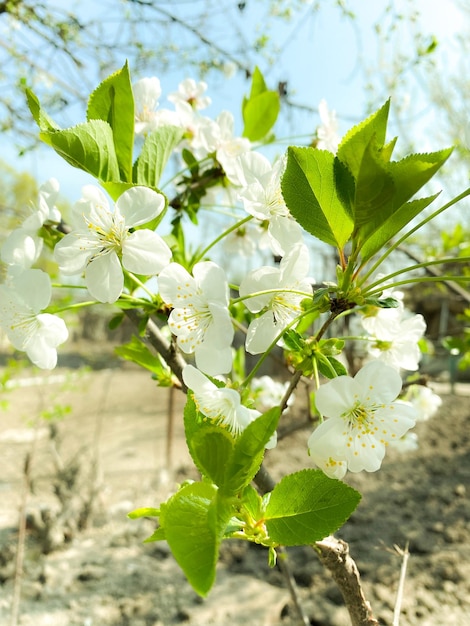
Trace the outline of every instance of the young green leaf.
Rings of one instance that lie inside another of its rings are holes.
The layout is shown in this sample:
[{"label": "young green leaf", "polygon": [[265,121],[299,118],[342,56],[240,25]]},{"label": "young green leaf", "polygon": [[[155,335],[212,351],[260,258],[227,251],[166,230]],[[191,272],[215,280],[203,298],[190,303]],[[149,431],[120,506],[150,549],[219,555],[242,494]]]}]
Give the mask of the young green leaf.
[{"label": "young green leaf", "polygon": [[400,207],[381,224],[366,240],[361,249],[361,256],[364,263],[376,253],[382,249],[384,245],[388,242],[416,216],[420,213],[430,204],[436,199],[440,192],[432,196],[413,200],[404,204]]},{"label": "young green leaf", "polygon": [[226,494],[235,494],[239,492],[251,482],[259,469],[264,455],[266,446],[276,430],[280,415],[280,407],[274,407],[250,423],[235,441],[234,449],[232,457],[228,461],[226,467],[226,480],[225,484],[221,490]]},{"label": "young green leaf", "polygon": [[160,509],[158,509],[151,507],[143,507],[134,510],[126,515],[131,519],[137,519],[143,517],[158,517],[161,513]]},{"label": "young green leaf", "polygon": [[55,131],[44,131],[39,134],[42,141],[54,148],[54,150],[70,164],[90,174],[101,181],[119,181],[119,167],[115,151],[111,126],[102,120],[93,120],[67,129]]},{"label": "young green leaf", "polygon": [[166,539],[175,559],[183,570],[188,580],[196,592],[202,596],[207,595],[214,582],[220,541],[214,520],[213,503],[217,489],[209,483],[196,482],[184,486],[169,499],[162,511],[160,520]]},{"label": "young green leaf", "polygon": [[[342,201],[352,195],[350,188],[353,179],[347,177],[344,169],[335,165],[335,156],[328,151],[302,147],[288,147],[286,168],[282,180],[282,192],[286,203],[292,215],[304,229],[319,239],[338,248],[342,248],[349,238],[353,229],[353,222],[349,206]],[[341,174],[342,190],[341,196],[337,193],[336,181]]]},{"label": "young green leaf", "polygon": [[229,464],[234,451],[234,442],[233,438],[228,431],[215,424],[206,423],[202,423],[200,428],[193,436],[191,440],[190,451],[195,464],[204,476],[209,477],[218,487],[223,488],[227,479],[227,464]]},{"label": "young green leaf", "polygon": [[[347,166],[355,179],[357,177],[363,159],[364,153],[369,145],[373,137],[378,146],[383,147],[385,142],[388,117],[390,105],[390,101],[387,101],[381,108],[359,124],[350,129],[346,134],[338,147],[337,156],[340,161]],[[391,156],[391,149],[388,149],[383,152],[383,157],[389,160]],[[393,142],[387,145],[393,149]]]},{"label": "young green leaf", "polygon": [[269,535],[272,540],[282,545],[305,545],[313,543],[336,531],[348,518],[356,508],[361,498],[359,493],[341,481],[329,478],[320,470],[306,469],[286,476],[279,482],[271,493],[265,514],[266,526]]},{"label": "young green leaf", "polygon": [[210,478],[218,487],[223,487],[226,481],[227,465],[233,454],[234,444],[234,437],[225,429],[211,421],[203,418],[198,412],[192,396],[188,394],[184,412],[184,421],[186,440],[190,454],[196,466],[203,476]]},{"label": "young green leaf", "polygon": [[396,193],[395,183],[381,156],[381,149],[373,136],[364,150],[363,157],[356,174],[354,218],[355,236],[358,240],[360,246],[374,233],[393,212],[393,200]]},{"label": "young green leaf", "polygon": [[131,340],[126,344],[115,347],[116,354],[127,361],[133,362],[153,373],[162,386],[170,386],[172,379],[171,370],[164,364],[159,356],[152,354],[146,345],[140,340],[136,336],[132,336]]},{"label": "young green leaf", "polygon": [[88,102],[87,115],[87,121],[99,119],[108,123],[112,129],[116,154],[119,165],[121,180],[128,182],[132,181],[132,171],[134,136],[134,99],[127,61],[123,68],[105,79],[91,94]]},{"label": "young green leaf", "polygon": [[26,89],[26,93],[27,101],[28,105],[33,117],[39,127],[40,131],[45,132],[51,132],[61,130],[59,126],[44,112],[37,97],[30,89]]},{"label": "young green leaf", "polygon": [[144,142],[141,153],[134,166],[134,179],[136,184],[145,185],[157,190],[162,173],[174,149],[182,139],[183,133],[182,129],[174,126],[164,126],[154,131],[147,136]]},{"label": "young green leaf", "polygon": [[264,138],[274,125],[278,116],[280,109],[280,100],[278,92],[268,90],[263,75],[257,66],[253,74],[250,94],[249,98],[244,98],[242,109],[244,124],[243,136],[248,138],[251,141],[258,141]]}]

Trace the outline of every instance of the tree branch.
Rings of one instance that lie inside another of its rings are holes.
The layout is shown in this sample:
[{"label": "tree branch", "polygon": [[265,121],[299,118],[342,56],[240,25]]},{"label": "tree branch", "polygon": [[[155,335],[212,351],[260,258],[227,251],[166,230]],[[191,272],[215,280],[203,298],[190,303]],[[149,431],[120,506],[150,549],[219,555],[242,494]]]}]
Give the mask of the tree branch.
[{"label": "tree branch", "polygon": [[322,564],[328,569],[341,592],[345,604],[350,616],[352,626],[378,626],[379,622],[373,617],[371,608],[369,603],[366,599],[361,585],[359,572],[356,564],[349,554],[349,547],[347,543],[332,536],[330,536],[316,543],[313,548],[317,553]]}]

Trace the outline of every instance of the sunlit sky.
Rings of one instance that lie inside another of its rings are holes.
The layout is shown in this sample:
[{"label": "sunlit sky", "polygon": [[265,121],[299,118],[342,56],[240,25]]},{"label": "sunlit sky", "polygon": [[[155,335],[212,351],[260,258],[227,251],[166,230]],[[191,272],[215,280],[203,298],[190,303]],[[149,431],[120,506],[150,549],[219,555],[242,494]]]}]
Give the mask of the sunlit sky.
[{"label": "sunlit sky", "polygon": [[[288,81],[291,100],[315,107],[324,97],[331,108],[337,111],[340,122],[340,133],[344,132],[355,122],[365,116],[367,96],[364,87],[363,64],[376,60],[379,53],[373,26],[384,12],[385,0],[358,0],[350,3],[358,17],[353,23],[341,17],[331,4],[326,3],[316,15],[295,24],[285,24],[274,33],[283,51],[278,60],[265,74],[268,84],[275,88],[279,80]],[[3,145],[2,158],[19,169],[30,171],[40,183],[53,176],[60,180],[62,193],[71,201],[78,199],[82,185],[93,181],[88,176],[68,165],[49,148],[43,147],[18,160],[12,146]],[[452,40],[460,25],[459,12],[452,0],[444,2],[437,0],[415,0],[413,4],[421,10],[420,28],[423,33],[435,34],[448,63],[452,61]],[[221,90],[220,82],[216,91],[209,89],[213,102],[206,114],[216,116],[222,109],[229,109],[236,115],[237,123],[236,131],[241,132],[240,106],[242,97],[250,87],[239,74],[226,82]],[[165,95],[176,89],[179,81],[186,77],[183,70],[160,74],[157,67],[148,67],[148,75],[158,75],[161,80],[163,92],[160,105],[167,106]],[[293,111],[291,115],[291,127],[280,131],[292,133],[299,118],[299,132],[313,131],[319,119],[313,114],[308,116]],[[403,24],[399,39],[402,49],[388,52],[404,53],[410,41],[410,25]],[[94,1],[82,0],[78,4],[89,16],[98,10]],[[426,124],[432,119],[424,117],[421,126],[416,128],[417,140],[425,141]],[[402,0],[395,5],[410,5],[406,0]],[[75,119],[77,124],[84,119]]]}]

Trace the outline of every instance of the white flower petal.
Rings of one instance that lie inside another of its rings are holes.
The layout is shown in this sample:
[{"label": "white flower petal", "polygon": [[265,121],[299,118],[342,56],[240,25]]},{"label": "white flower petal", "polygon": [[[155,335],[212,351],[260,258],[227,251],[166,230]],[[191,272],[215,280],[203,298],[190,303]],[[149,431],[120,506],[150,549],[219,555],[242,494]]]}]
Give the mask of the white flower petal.
[{"label": "white flower petal", "polygon": [[364,395],[370,395],[371,398],[378,403],[387,403],[396,399],[402,388],[402,379],[396,370],[379,361],[372,361],[368,363],[357,372],[355,379],[364,391]]},{"label": "white flower petal", "polygon": [[101,302],[113,303],[118,299],[122,292],[124,281],[122,269],[118,257],[114,252],[108,254],[99,256],[87,265],[85,272],[85,278],[87,287],[91,295],[96,299]]},{"label": "white flower petal", "polygon": [[232,350],[230,346],[222,348],[220,347],[214,349],[214,345],[212,345],[205,342],[196,346],[194,351],[196,364],[198,368],[209,375],[214,376],[221,374],[226,374],[230,372],[232,368]]},{"label": "white flower petal", "polygon": [[145,224],[159,215],[163,210],[165,206],[165,199],[163,195],[143,186],[137,186],[129,189],[124,192],[115,203],[115,208],[124,218],[125,224],[128,228]]},{"label": "white flower petal", "polygon": [[56,245],[54,249],[54,257],[60,268],[63,273],[72,275],[83,272],[89,260],[94,254],[100,250],[99,243],[96,239],[90,238],[87,233],[82,233],[74,231],[68,234],[60,241]]},{"label": "white flower petal", "polygon": [[275,322],[272,311],[267,311],[259,317],[252,321],[249,326],[246,341],[246,350],[251,354],[260,354],[266,351],[275,339],[281,330]]},{"label": "white flower petal", "polygon": [[122,263],[125,269],[131,272],[144,275],[150,275],[157,274],[170,263],[172,254],[170,249],[161,237],[156,233],[147,229],[142,229],[132,233],[122,242]]},{"label": "white flower petal", "polygon": [[350,409],[353,403],[353,398],[358,396],[361,390],[356,381],[352,378],[348,376],[340,376],[329,381],[323,385],[316,391],[315,398],[315,403],[318,410],[322,415],[332,418],[337,418]]}]

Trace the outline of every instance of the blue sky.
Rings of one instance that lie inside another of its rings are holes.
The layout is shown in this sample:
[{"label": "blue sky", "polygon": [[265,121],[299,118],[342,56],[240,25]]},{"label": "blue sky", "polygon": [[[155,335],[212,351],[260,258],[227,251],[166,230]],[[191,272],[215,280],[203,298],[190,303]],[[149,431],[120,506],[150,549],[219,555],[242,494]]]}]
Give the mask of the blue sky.
[{"label": "blue sky", "polygon": [[[330,106],[339,113],[341,134],[365,115],[366,95],[361,63],[374,62],[378,54],[376,38],[372,27],[384,10],[385,0],[350,2],[358,17],[353,23],[341,17],[331,3],[324,3],[320,12],[297,23],[284,25],[273,34],[284,51],[272,68],[265,73],[269,85],[275,88],[279,80],[287,80],[293,101],[316,107],[321,98],[325,98]],[[30,171],[40,183],[53,176],[59,179],[63,194],[72,201],[79,198],[82,185],[93,181],[86,175],[68,165],[49,148],[44,147],[18,160],[12,146],[3,145],[3,158],[19,169]],[[421,31],[436,34],[442,48],[449,52],[452,39],[460,24],[458,9],[452,0],[444,2],[436,0],[414,0],[413,4],[421,9]],[[238,116],[238,132],[241,128],[239,111],[242,97],[249,87],[243,77],[236,76],[223,83],[218,79],[208,90],[214,101],[207,113],[214,116],[223,109],[228,109]],[[289,128],[278,129],[278,135],[313,131],[318,121],[315,115],[292,111]],[[162,82],[163,94],[160,105],[167,106],[165,95],[176,88],[179,81],[187,76],[183,71],[161,74],[156,67],[148,67],[148,75],[158,75]],[[432,112],[414,129],[418,140],[425,138],[426,124],[432,123]],[[399,40],[404,52],[409,44],[409,25],[404,24]],[[82,0],[77,4],[90,15],[99,10],[94,2]],[[409,0],[402,0],[395,5],[410,5]],[[83,120],[78,112],[77,123]],[[390,52],[399,54],[399,49]],[[389,71],[385,66],[382,71]]]}]

